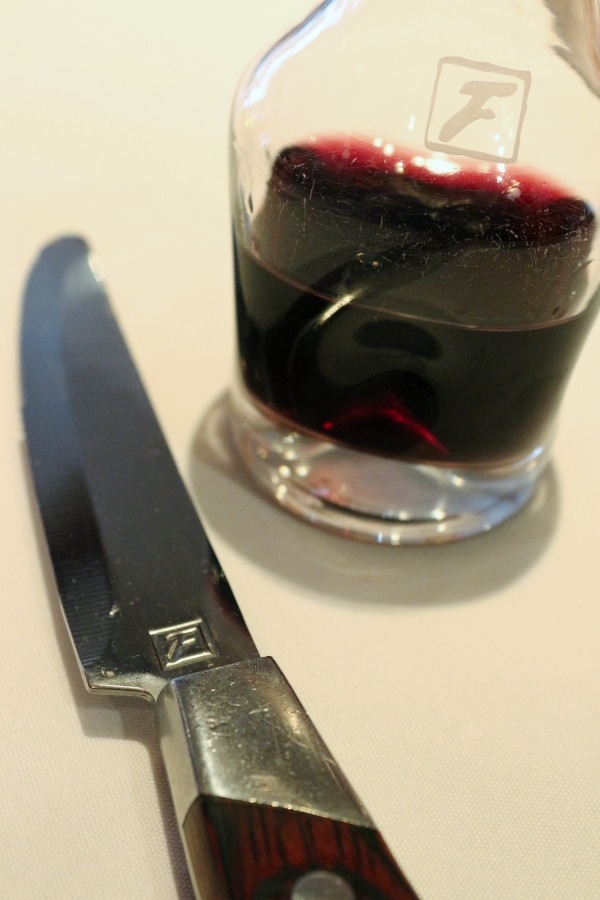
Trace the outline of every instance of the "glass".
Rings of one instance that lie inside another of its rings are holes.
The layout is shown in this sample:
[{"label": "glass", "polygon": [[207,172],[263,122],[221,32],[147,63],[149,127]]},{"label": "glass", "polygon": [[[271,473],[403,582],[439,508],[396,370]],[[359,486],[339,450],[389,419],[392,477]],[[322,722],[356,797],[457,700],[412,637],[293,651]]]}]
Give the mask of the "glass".
[{"label": "glass", "polygon": [[232,117],[232,203],[236,282],[239,365],[231,397],[234,437],[250,473],[280,504],[317,525],[360,539],[396,544],[450,541],[486,530],[514,513],[529,499],[546,465],[558,407],[579,352],[598,310],[599,283],[597,211],[600,193],[599,13],[594,0],[329,0],[281,40],[248,71],[237,90]]}]

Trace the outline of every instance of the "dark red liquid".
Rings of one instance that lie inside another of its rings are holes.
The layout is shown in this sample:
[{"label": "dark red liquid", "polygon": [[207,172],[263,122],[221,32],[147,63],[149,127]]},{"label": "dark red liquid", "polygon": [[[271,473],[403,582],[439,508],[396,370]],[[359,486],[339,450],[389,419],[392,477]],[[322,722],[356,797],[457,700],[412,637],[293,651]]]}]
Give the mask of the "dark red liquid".
[{"label": "dark red liquid", "polygon": [[405,154],[392,154],[365,144],[328,140],[286,150],[276,159],[265,200],[253,223],[253,247],[249,251],[236,238],[236,279],[241,367],[245,386],[265,410],[299,428],[357,449],[411,460],[463,464],[508,460],[529,453],[544,438],[596,310],[596,301],[578,313],[586,289],[585,266],[596,223],[586,204],[542,180],[520,172],[436,170]]}]

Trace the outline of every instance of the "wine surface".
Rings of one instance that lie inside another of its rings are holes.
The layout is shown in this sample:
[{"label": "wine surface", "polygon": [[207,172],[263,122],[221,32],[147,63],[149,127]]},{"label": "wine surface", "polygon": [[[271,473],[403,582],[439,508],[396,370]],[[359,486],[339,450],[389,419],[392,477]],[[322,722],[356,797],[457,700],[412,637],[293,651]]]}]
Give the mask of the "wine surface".
[{"label": "wine surface", "polygon": [[596,300],[586,301],[586,265],[595,227],[594,216],[583,200],[570,196],[540,176],[491,166],[486,170],[464,170],[446,160],[426,160],[387,148],[330,138],[286,149],[275,159],[265,199],[253,222],[251,248],[234,231],[239,344],[242,376],[247,389],[265,411],[299,429],[354,448],[407,460],[463,465],[497,462],[523,457],[543,441],[596,311]]}]

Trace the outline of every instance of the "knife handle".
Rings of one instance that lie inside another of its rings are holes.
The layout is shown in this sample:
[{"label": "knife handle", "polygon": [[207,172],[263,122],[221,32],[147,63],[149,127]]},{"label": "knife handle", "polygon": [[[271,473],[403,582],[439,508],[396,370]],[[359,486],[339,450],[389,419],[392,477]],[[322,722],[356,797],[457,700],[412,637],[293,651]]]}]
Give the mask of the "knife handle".
[{"label": "knife handle", "polygon": [[417,900],[417,896],[396,863],[369,816],[329,752],[284,676],[271,658],[254,659],[172,679],[157,699],[157,716],[160,739],[185,851],[197,895],[204,900]]}]

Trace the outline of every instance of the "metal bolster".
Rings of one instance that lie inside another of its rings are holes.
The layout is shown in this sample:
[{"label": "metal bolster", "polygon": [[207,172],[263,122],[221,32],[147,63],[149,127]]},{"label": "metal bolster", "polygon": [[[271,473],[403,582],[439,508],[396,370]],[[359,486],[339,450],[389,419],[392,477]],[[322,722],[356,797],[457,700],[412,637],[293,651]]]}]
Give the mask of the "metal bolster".
[{"label": "metal bolster", "polygon": [[271,658],[254,659],[172,679],[159,696],[157,703],[158,730],[178,819],[181,824],[195,799],[202,795],[253,803],[279,806],[346,821],[356,825],[373,827],[372,821],[329,752],[284,676]]}]

